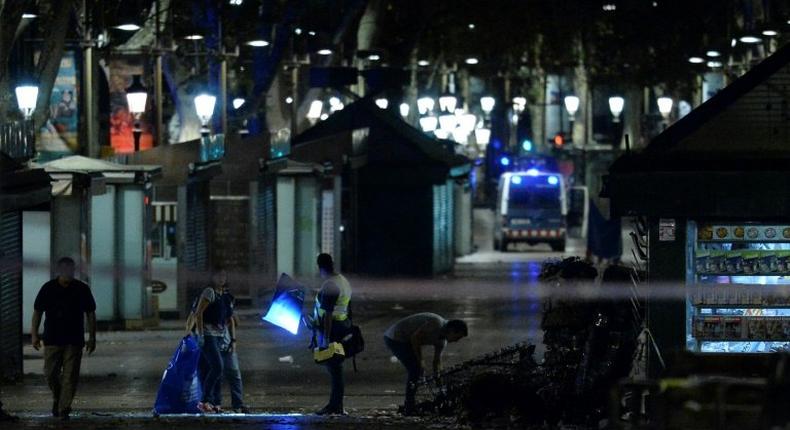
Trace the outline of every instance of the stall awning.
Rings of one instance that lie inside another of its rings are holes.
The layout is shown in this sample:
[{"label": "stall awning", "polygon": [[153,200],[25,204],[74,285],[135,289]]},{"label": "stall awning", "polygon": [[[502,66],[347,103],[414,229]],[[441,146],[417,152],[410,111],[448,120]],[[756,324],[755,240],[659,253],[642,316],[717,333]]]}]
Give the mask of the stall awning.
[{"label": "stall awning", "polygon": [[177,186],[182,185],[192,180],[208,180],[222,173],[222,161],[201,161],[201,144],[200,139],[176,144],[159,146],[148,150],[137,152],[128,156],[128,165],[156,165],[161,166],[161,174],[156,181],[157,186]]},{"label": "stall awning", "polygon": [[790,209],[790,196],[785,192],[790,184],[790,97],[782,88],[790,86],[790,45],[786,45],[659,135],[642,152],[624,155],[615,161],[604,180],[602,195],[612,199],[612,210],[615,215],[633,214],[655,216],[724,217],[787,217]]},{"label": "stall awning", "polygon": [[0,212],[30,208],[49,202],[51,190],[50,177],[42,168],[31,168],[15,161],[0,151]]},{"label": "stall awning", "polygon": [[89,175],[102,175],[108,183],[123,183],[144,182],[161,173],[161,167],[154,165],[128,165],[116,163],[104,160],[75,155],[62,158],[44,163],[38,165],[51,175],[59,175],[73,173]]}]

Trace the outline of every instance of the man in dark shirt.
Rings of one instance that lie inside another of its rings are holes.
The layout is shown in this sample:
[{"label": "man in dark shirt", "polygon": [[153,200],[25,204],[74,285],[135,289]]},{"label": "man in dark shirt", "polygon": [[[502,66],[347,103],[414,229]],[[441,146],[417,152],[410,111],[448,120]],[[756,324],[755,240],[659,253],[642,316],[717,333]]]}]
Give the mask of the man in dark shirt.
[{"label": "man in dark shirt", "polygon": [[[57,262],[58,277],[44,284],[35,299],[31,334],[33,346],[38,351],[41,347],[41,339],[38,332],[42,316],[45,315],[43,341],[44,345],[44,373],[53,395],[52,415],[67,420],[71,411],[71,406],[78,382],[83,346],[90,355],[94,352],[96,344],[96,335],[95,302],[90,289],[86,284],[75,279],[75,261],[65,256]],[[89,341],[85,343],[84,334],[84,320],[86,315],[88,321]]]}]

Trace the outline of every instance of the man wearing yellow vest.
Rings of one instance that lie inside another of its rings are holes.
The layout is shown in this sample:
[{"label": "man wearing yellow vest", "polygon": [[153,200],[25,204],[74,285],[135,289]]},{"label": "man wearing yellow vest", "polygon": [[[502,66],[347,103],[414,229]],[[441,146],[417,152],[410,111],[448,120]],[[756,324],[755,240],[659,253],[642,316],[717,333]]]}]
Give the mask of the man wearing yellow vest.
[{"label": "man wearing yellow vest", "polygon": [[[317,257],[317,263],[323,283],[315,301],[315,316],[319,338],[319,348],[326,348],[331,343],[340,341],[351,331],[351,322],[349,318],[349,307],[352,291],[349,283],[345,277],[335,271],[333,259],[329,254],[323,253]],[[318,415],[346,415],[343,405],[344,392],[343,359],[332,359],[326,363],[331,379],[331,392],[329,403],[322,409],[317,412]]]}]

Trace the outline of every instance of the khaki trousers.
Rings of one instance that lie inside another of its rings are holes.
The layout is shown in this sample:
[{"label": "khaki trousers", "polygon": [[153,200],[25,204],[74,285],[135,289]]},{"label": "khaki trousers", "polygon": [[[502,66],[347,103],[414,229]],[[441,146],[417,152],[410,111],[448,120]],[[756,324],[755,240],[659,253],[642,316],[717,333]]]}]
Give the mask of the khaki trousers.
[{"label": "khaki trousers", "polygon": [[79,377],[82,354],[82,347],[77,345],[66,345],[64,346],[45,346],[44,351],[44,373],[48,384],[53,394],[53,398],[57,405],[57,409],[59,413],[70,411],[73,399],[77,388]]}]

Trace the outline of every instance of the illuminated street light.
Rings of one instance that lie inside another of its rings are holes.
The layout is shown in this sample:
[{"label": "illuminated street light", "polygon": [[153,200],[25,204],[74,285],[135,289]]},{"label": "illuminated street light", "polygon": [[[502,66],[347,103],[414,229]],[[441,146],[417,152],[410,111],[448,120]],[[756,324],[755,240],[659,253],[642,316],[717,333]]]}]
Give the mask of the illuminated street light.
[{"label": "illuminated street light", "polygon": [[476,141],[478,145],[484,146],[489,143],[491,134],[491,130],[487,128],[477,128],[474,132]]},{"label": "illuminated street light", "polygon": [[382,57],[378,54],[372,54],[367,57],[367,59],[370,61],[379,61],[381,58]]},{"label": "illuminated street light", "polygon": [[699,64],[704,63],[705,60],[703,58],[696,56],[691,56],[693,57],[689,57],[688,62],[694,64]]},{"label": "illuminated street light", "polygon": [[430,65],[430,62],[426,60],[419,60],[417,63],[417,65],[421,67],[425,67]]},{"label": "illuminated street light", "polygon": [[126,95],[129,112],[131,113],[134,119],[133,133],[134,143],[134,152],[139,151],[140,147],[140,140],[142,132],[140,121],[140,117],[145,110],[147,98],[147,93],[146,89],[142,84],[140,75],[134,75],[132,84],[126,89]]},{"label": "illuminated street light", "polygon": [[470,113],[459,115],[458,120],[458,128],[465,130],[467,133],[471,133],[474,129],[477,123],[477,118],[474,114]]},{"label": "illuminated street light", "polygon": [[246,99],[239,97],[232,99],[232,105],[234,109],[234,110],[238,110],[240,107],[244,105]]},{"label": "illuminated street light", "polygon": [[400,114],[403,118],[407,118],[409,114],[410,110],[410,106],[409,104],[404,102],[399,105],[399,110]]},{"label": "illuminated street light", "polygon": [[285,99],[285,103],[288,104],[292,104],[293,102],[293,97],[289,96],[288,95]]},{"label": "illuminated street light", "polygon": [[490,96],[483,96],[480,100],[481,108],[486,115],[488,115],[492,112],[496,102],[494,97]]},{"label": "illuminated street light", "polygon": [[417,100],[418,111],[421,115],[425,115],[432,111],[435,105],[435,101],[432,97],[424,96]]},{"label": "illuminated street light", "polygon": [[205,93],[202,93],[194,98],[195,109],[202,125],[201,130],[201,135],[205,137],[209,135],[210,131],[208,125],[213,115],[216,102],[216,97]]},{"label": "illuminated street light", "polygon": [[527,101],[525,97],[521,96],[517,96],[512,99],[513,106],[513,110],[518,114],[522,113],[525,110]]},{"label": "illuminated street light", "polygon": [[761,43],[763,39],[755,35],[745,35],[741,37],[740,36],[739,41],[746,44],[754,44]]},{"label": "illuminated street light", "polygon": [[269,45],[269,42],[265,40],[259,39],[254,39],[256,40],[251,40],[245,43],[249,46],[254,47],[265,47]]},{"label": "illuminated street light", "polygon": [[37,85],[25,83],[27,84],[21,84],[15,88],[15,92],[17,100],[17,104],[25,119],[30,119],[35,109],[37,101],[39,89]]},{"label": "illuminated street light", "polygon": [[379,98],[375,100],[375,104],[381,109],[387,109],[389,103],[387,98]]},{"label": "illuminated street light", "polygon": [[320,119],[322,113],[323,107],[323,102],[319,100],[315,100],[311,102],[311,103],[307,113],[306,117],[310,122],[314,122]]},{"label": "illuminated street light", "polygon": [[202,40],[203,38],[203,36],[199,34],[192,34],[184,37],[185,40]]},{"label": "illuminated street light", "polygon": [[706,52],[706,56],[713,58],[716,58],[721,56],[721,54],[719,51],[715,50],[710,50]]},{"label": "illuminated street light", "polygon": [[321,49],[316,52],[318,55],[327,56],[332,54],[334,52],[330,49],[326,48],[322,49]]},{"label": "illuminated street light", "polygon": [[623,97],[617,96],[613,96],[608,99],[609,108],[614,118],[613,121],[614,123],[620,122],[620,116],[623,111],[625,101]]},{"label": "illuminated street light", "polygon": [[439,116],[438,120],[439,122],[439,128],[449,133],[454,129],[455,129],[458,124],[458,118],[453,114],[444,114]]},{"label": "illuminated street light", "polygon": [[438,121],[437,117],[433,116],[426,116],[419,119],[419,123],[421,128],[424,132],[432,132],[436,130],[438,125]]},{"label": "illuminated street light", "polygon": [[479,60],[475,57],[470,57],[465,59],[465,63],[468,65],[475,65],[479,64]]},{"label": "illuminated street light", "polygon": [[578,110],[580,103],[579,97],[573,95],[569,95],[564,98],[564,104],[572,122],[575,115]]},{"label": "illuminated street light", "polygon": [[664,118],[665,119],[669,119],[674,103],[672,98],[665,96],[657,98],[657,103],[659,111]]},{"label": "illuminated street light", "polygon": [[723,63],[720,61],[708,61],[707,64],[708,67],[713,68],[719,68],[723,67]]},{"label": "illuminated street light", "polygon": [[775,37],[779,35],[778,31],[771,29],[766,29],[762,31],[762,35],[769,37]]},{"label": "illuminated street light", "polygon": [[454,112],[458,101],[456,96],[451,94],[447,93],[439,97],[439,105],[440,109],[444,112],[450,112],[450,113]]}]

